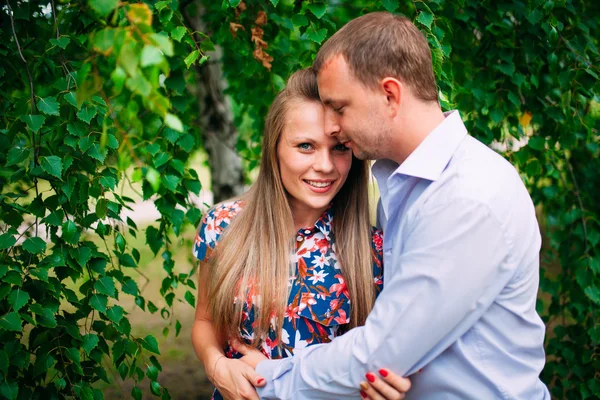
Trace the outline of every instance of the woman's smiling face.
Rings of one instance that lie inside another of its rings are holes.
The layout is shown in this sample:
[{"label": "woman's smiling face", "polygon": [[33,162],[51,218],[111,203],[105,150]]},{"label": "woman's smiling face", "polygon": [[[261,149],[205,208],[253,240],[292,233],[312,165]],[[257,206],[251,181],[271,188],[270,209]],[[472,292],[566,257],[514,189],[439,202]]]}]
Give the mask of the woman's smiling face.
[{"label": "woman's smiling face", "polygon": [[325,210],[346,181],[352,162],[352,152],[334,137],[325,132],[323,105],[317,102],[300,100],[290,106],[286,120],[286,124],[277,144],[277,155],[282,182],[288,194],[288,198],[295,221],[304,221],[309,224],[317,220]]}]

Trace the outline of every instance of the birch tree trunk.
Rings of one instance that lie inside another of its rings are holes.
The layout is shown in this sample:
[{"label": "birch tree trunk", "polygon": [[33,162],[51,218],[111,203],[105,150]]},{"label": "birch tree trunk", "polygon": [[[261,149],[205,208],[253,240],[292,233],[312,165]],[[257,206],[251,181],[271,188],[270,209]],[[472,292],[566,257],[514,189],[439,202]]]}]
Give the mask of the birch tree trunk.
[{"label": "birch tree trunk", "polygon": [[[236,144],[238,137],[238,133],[233,121],[233,114],[230,100],[223,94],[227,84],[222,75],[221,50],[218,46],[215,52],[210,53],[210,60],[198,68],[198,86],[192,91],[196,93],[199,105],[199,120],[205,148],[208,155],[208,159],[211,175],[211,184],[214,204],[243,193],[244,189],[244,177],[241,159],[236,150]],[[206,28],[202,20],[202,16],[204,9],[200,1],[195,1],[196,15],[191,15],[185,10],[184,14],[188,22],[195,31],[205,32]]]}]

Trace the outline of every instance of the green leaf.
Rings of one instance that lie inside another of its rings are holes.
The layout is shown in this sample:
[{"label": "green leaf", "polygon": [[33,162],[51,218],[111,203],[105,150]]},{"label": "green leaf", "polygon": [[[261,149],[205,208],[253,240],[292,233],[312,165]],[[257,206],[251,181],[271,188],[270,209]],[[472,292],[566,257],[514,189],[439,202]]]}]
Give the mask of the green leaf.
[{"label": "green leaf", "polygon": [[96,205],[96,214],[99,219],[103,219],[106,217],[108,209],[107,203],[106,199],[102,198],[100,199],[99,199]]},{"label": "green leaf", "polygon": [[132,388],[131,395],[132,396],[134,400],[142,400],[143,394],[143,392],[136,386]]},{"label": "green leaf", "polygon": [[510,102],[514,104],[516,107],[520,107],[521,106],[521,102],[517,95],[512,92],[509,92],[508,94],[508,98]]},{"label": "green leaf", "polygon": [[158,343],[156,339],[153,335],[148,335],[143,339],[142,340],[142,346],[148,350],[156,354],[160,354]]},{"label": "green leaf", "polygon": [[81,108],[81,110],[77,113],[77,117],[88,124],[90,124],[91,121],[97,113],[97,111],[96,107],[92,106],[86,106]]},{"label": "green leaf", "polygon": [[146,233],[146,242],[156,256],[162,246],[163,242],[162,236],[160,234],[159,230],[153,226],[148,226]]},{"label": "green leaf", "polygon": [[91,297],[91,298],[89,303],[91,307],[98,311],[105,313],[106,312],[107,304],[107,297],[104,295],[100,294],[96,294]]},{"label": "green leaf", "polygon": [[416,21],[430,29],[434,19],[434,16],[430,11],[426,10],[422,10],[419,14],[416,19]]},{"label": "green leaf", "polygon": [[161,50],[163,54],[169,57],[173,56],[174,54],[173,48],[173,44],[169,37],[167,36],[165,32],[158,33],[152,34],[149,36],[156,46]]},{"label": "green leaf", "polygon": [[320,3],[312,3],[314,4],[310,4],[306,7],[319,19],[321,19],[326,12],[327,8],[326,4]]},{"label": "green leaf", "polygon": [[595,257],[597,258],[592,258],[589,260],[589,264],[591,269],[596,275],[600,275],[600,257]]},{"label": "green leaf", "polygon": [[113,322],[117,324],[120,322],[123,317],[124,312],[122,307],[118,306],[114,306],[107,310],[106,314],[109,319]]},{"label": "green leaf", "polygon": [[99,183],[105,188],[111,190],[115,187],[116,183],[116,179],[110,176],[104,176],[99,179]]},{"label": "green leaf", "polygon": [[187,302],[193,307],[195,308],[196,306],[195,296],[188,290],[185,294],[184,297]]},{"label": "green leaf", "polygon": [[185,27],[183,26],[178,26],[171,31],[171,36],[175,41],[180,42],[183,37],[186,33],[187,31]]},{"label": "green leaf", "polygon": [[28,158],[30,152],[28,148],[17,146],[11,148],[8,152],[7,159],[8,162],[6,166],[16,165],[20,163]]},{"label": "green leaf", "polygon": [[545,139],[541,137],[537,136],[533,136],[535,137],[530,138],[528,142],[528,146],[536,150],[542,151],[545,147]]},{"label": "green leaf", "polygon": [[307,28],[306,33],[306,37],[310,40],[316,43],[321,44],[321,43],[325,38],[327,34],[327,29],[323,28],[317,30],[314,24],[311,23],[309,27]]},{"label": "green leaf", "polygon": [[104,294],[111,297],[115,297],[115,287],[114,283],[113,278],[109,277],[110,276],[106,276],[104,277],[99,279],[95,282],[94,287],[96,291],[102,294]]},{"label": "green leaf", "polygon": [[68,92],[64,97],[65,100],[74,107],[78,109],[79,109],[79,106],[76,99],[75,92]]},{"label": "green leaf", "polygon": [[102,149],[100,147],[97,143],[94,143],[90,148],[87,153],[89,156],[97,160],[101,163],[104,163],[105,158],[108,153],[108,151],[106,148]]},{"label": "green leaf", "polygon": [[164,175],[166,176],[162,176],[162,183],[164,187],[173,192],[176,192],[181,180],[180,178],[174,175]]},{"label": "green leaf", "polygon": [[88,355],[90,355],[90,352],[98,345],[99,339],[97,335],[95,334],[90,333],[83,336],[83,342],[81,346]]},{"label": "green leaf", "polygon": [[183,134],[185,135],[181,136],[177,142],[177,145],[182,148],[182,149],[188,153],[192,151],[194,148],[195,144],[195,140],[193,136],[189,134]]},{"label": "green leaf", "polygon": [[183,125],[181,121],[177,116],[173,114],[167,113],[164,120],[165,124],[165,125],[174,130],[179,132],[183,132]]},{"label": "green leaf", "polygon": [[19,387],[17,382],[8,382],[7,380],[3,380],[3,381],[0,385],[0,394],[6,399],[13,400],[17,399],[18,394],[19,390]]},{"label": "green leaf", "polygon": [[62,238],[68,243],[72,244],[76,244],[79,239],[80,233],[75,223],[70,220],[68,220],[63,223],[62,228]]},{"label": "green leaf", "polygon": [[136,282],[132,279],[128,279],[122,286],[122,291],[127,294],[129,294],[133,296],[137,296],[139,292],[139,290]]},{"label": "green leaf", "polygon": [[236,7],[240,4],[241,0],[229,0],[229,5],[234,8]]},{"label": "green leaf", "polygon": [[584,289],[584,292],[588,298],[590,298],[596,305],[600,305],[600,290],[597,286],[593,285],[589,286]]},{"label": "green leaf", "polygon": [[54,328],[57,326],[57,322],[55,318],[54,311],[49,308],[44,308],[41,313],[36,313],[36,320],[38,324],[44,327],[50,328]]},{"label": "green leaf", "polygon": [[26,126],[28,126],[33,132],[38,133],[39,130],[44,123],[46,118],[42,115],[23,115],[19,118],[28,125]]},{"label": "green leaf", "polygon": [[270,0],[271,4],[275,7],[278,5],[279,1],[280,0]]},{"label": "green leaf", "polygon": [[12,307],[14,311],[18,311],[26,304],[27,304],[30,298],[29,294],[25,291],[19,288],[17,288],[10,293],[8,297],[8,302]]},{"label": "green leaf", "polygon": [[508,76],[512,76],[514,74],[515,70],[515,65],[512,63],[503,63],[496,65],[496,68],[503,73]]},{"label": "green leaf", "polygon": [[13,234],[9,233],[5,233],[5,234],[0,235],[0,250],[8,249],[9,248],[13,246],[16,242],[16,240]]},{"label": "green leaf", "polygon": [[199,50],[195,50],[191,52],[184,60],[185,63],[187,68],[189,69],[190,66],[198,59],[200,55],[200,51]]},{"label": "green leaf", "polygon": [[154,165],[156,168],[160,168],[163,165],[167,163],[171,159],[170,155],[164,152],[160,152],[153,160]]},{"label": "green leaf", "polygon": [[39,158],[40,164],[43,170],[49,174],[61,179],[63,165],[61,159],[57,156],[45,156]]},{"label": "green leaf", "polygon": [[26,239],[23,243],[23,249],[33,254],[36,254],[45,252],[46,248],[46,244],[43,239],[42,239],[38,237],[33,237]]},{"label": "green leaf", "polygon": [[119,0],[90,0],[90,5],[100,16],[105,17],[109,15],[119,4]]},{"label": "green leaf", "polygon": [[0,372],[1,372],[5,375],[9,374],[8,373],[9,361],[7,353],[4,350],[0,350]]},{"label": "green leaf", "polygon": [[396,11],[396,10],[399,6],[399,0],[383,0],[382,3],[384,7],[388,12],[392,13]]},{"label": "green leaf", "polygon": [[154,381],[158,379],[158,369],[153,365],[148,365],[146,376],[152,381]]},{"label": "green leaf", "polygon": [[69,37],[61,36],[57,39],[50,39],[50,43],[56,46],[60,47],[64,50],[70,42],[70,38]]},{"label": "green leaf", "polygon": [[37,106],[39,110],[45,114],[49,115],[53,115],[60,116],[59,108],[59,104],[55,97],[47,97],[45,98],[40,98],[37,102]]},{"label": "green leaf", "polygon": [[0,320],[0,329],[11,331],[17,331],[17,332],[21,331],[21,325],[22,323],[20,315],[16,312],[13,311],[3,316]]},{"label": "green leaf", "polygon": [[[157,396],[159,396],[161,393],[162,386],[156,381],[151,381],[150,385],[151,393]],[[231,1],[233,0],[229,0]],[[236,1],[238,0],[234,0]]]},{"label": "green leaf", "polygon": [[301,14],[294,14],[291,19],[294,26],[299,27],[301,27],[308,26],[309,22],[308,18],[305,15]]},{"label": "green leaf", "polygon": [[126,79],[125,86],[133,92],[145,97],[149,96],[152,90],[152,85],[142,74],[138,74],[134,77]]},{"label": "green leaf", "polygon": [[181,330],[182,326],[182,325],[178,319],[176,322],[176,327],[175,325],[176,331],[176,337],[178,336]]},{"label": "green leaf", "polygon": [[71,134],[78,137],[83,137],[83,136],[88,134],[89,127],[88,127],[82,123],[77,121],[73,121],[75,122],[69,122],[67,125],[67,131]]},{"label": "green leaf", "polygon": [[161,51],[157,47],[150,45],[145,45],[142,51],[140,65],[143,67],[160,64],[165,61],[165,59]]}]

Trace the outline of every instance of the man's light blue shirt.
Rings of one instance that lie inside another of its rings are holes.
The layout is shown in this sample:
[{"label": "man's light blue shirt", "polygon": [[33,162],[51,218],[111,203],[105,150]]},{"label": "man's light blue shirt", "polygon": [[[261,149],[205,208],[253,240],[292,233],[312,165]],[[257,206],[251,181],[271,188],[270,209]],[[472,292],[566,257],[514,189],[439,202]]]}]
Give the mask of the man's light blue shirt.
[{"label": "man's light blue shirt", "polygon": [[378,221],[384,232],[384,288],[364,326],[352,330],[328,344],[311,346],[295,353],[294,357],[260,362],[256,371],[267,380],[266,386],[258,391],[261,399],[326,399],[359,398],[359,385],[366,373],[385,367],[411,379],[412,387],[406,398],[423,400],[452,399],[551,399],[547,388],[538,378],[546,360],[543,346],[545,327],[535,309],[539,278],[539,254],[541,239],[532,201],[516,170],[498,154],[469,135],[457,111],[446,114],[446,118],[401,165],[388,160],[380,160],[372,167],[380,188],[381,199],[378,209]]}]

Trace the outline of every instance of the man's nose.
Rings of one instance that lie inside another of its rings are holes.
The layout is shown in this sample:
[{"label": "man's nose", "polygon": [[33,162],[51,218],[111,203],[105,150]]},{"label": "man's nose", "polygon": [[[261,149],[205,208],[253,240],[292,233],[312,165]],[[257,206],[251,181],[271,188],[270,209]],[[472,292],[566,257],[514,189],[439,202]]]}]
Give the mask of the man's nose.
[{"label": "man's nose", "polygon": [[326,107],[325,116],[325,133],[331,136],[335,136],[340,133],[341,129],[338,119],[338,117],[332,109]]}]

